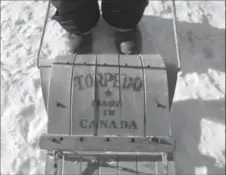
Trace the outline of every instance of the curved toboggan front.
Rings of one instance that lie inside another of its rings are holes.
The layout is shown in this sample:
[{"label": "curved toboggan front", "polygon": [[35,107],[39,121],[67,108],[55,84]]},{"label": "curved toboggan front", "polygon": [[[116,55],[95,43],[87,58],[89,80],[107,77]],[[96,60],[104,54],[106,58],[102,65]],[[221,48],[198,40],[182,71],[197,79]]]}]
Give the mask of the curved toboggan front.
[{"label": "curved toboggan front", "polygon": [[85,135],[91,135],[102,136],[106,135],[127,136],[171,136],[169,110],[168,85],[166,69],[163,59],[160,55],[128,55],[107,54],[103,55],[88,55],[66,56],[58,56],[51,65],[49,63],[41,67],[41,77],[43,94],[48,116],[48,134]]}]

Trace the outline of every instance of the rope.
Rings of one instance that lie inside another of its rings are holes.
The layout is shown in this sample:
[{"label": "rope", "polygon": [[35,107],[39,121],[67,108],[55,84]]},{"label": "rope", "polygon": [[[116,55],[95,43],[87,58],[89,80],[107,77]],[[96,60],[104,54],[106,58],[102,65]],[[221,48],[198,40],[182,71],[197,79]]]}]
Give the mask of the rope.
[{"label": "rope", "polygon": [[51,0],[48,0],[48,6],[46,12],[45,19],[43,27],[42,34],[39,46],[37,58],[37,67],[40,68],[40,55],[44,39],[46,28],[48,22],[48,18],[50,10],[51,4]]},{"label": "rope", "polygon": [[176,9],[175,0],[172,0],[173,17],[173,23],[174,37],[176,49],[177,62],[178,70],[179,72],[181,69],[181,58],[179,45],[178,38],[177,23],[177,18]]}]

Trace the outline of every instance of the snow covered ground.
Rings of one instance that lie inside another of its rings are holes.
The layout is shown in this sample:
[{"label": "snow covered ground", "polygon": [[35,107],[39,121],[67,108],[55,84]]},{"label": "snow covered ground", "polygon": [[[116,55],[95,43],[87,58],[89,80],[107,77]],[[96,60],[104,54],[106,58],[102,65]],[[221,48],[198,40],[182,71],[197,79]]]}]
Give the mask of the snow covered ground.
[{"label": "snow covered ground", "polygon": [[[183,71],[179,78],[172,111],[172,123],[173,134],[177,141],[176,168],[178,174],[225,174],[225,59],[225,1],[184,1],[176,2],[179,21],[179,34],[183,63],[182,67]],[[47,5],[47,1],[2,1],[1,4],[1,174],[25,174],[44,174],[45,161],[45,153],[39,150],[38,145],[38,139],[40,135],[46,131],[47,117],[44,108],[40,84],[39,72],[36,66],[36,58],[45,12]],[[165,30],[171,14],[170,1],[152,1],[147,9],[145,13],[159,17],[152,21],[153,30],[166,44],[171,44],[167,39],[167,32],[160,26],[165,26]],[[60,53],[64,53],[65,49],[64,43],[58,42],[66,34],[57,23],[50,21],[46,35],[45,41],[42,54],[47,58],[53,58]],[[51,8],[52,14],[55,8]]]}]

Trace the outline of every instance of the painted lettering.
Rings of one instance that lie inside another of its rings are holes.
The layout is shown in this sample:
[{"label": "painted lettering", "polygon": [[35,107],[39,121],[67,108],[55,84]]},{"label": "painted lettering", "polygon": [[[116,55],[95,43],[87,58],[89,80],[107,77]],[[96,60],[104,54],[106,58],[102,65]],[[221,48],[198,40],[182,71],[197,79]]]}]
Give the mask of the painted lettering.
[{"label": "painted lettering", "polygon": [[89,127],[90,128],[94,128],[96,123],[95,122],[94,120],[90,122]]},{"label": "painted lettering", "polygon": [[137,125],[135,121],[132,121],[129,126],[128,128],[131,129],[137,129]]},{"label": "painted lettering", "polygon": [[[133,79],[132,77],[128,77],[128,83],[126,89],[131,89],[129,88],[133,87],[133,82],[134,84]],[[135,89],[134,88],[134,90],[135,90]]]},{"label": "painted lettering", "polygon": [[76,87],[77,85],[79,90],[83,90],[89,88],[93,88],[95,84],[95,80],[98,87],[119,88],[117,87],[119,87],[124,90],[128,90],[131,89],[137,92],[140,91],[143,86],[143,83],[141,78],[139,77],[141,76],[136,76],[134,77],[123,74],[121,74],[122,77],[120,78],[118,73],[111,73],[107,72],[105,73],[97,73],[96,76],[90,73],[85,75],[79,75],[74,77],[74,84]]},{"label": "painted lettering", "polygon": [[115,114],[115,110],[109,110],[108,113],[109,116],[114,116]]},{"label": "painted lettering", "polygon": [[81,120],[80,123],[80,127],[83,128],[87,128],[87,122],[89,121],[85,120]]},{"label": "painted lettering", "polygon": [[91,74],[87,74],[89,75],[85,76],[85,83],[87,88],[89,88],[93,87],[93,80],[94,82],[92,75]]},{"label": "painted lettering", "polygon": [[79,89],[79,90],[83,90],[85,88],[82,86],[82,82],[81,78],[83,78],[83,75],[78,75],[80,76],[75,76],[74,78],[74,82],[76,86],[78,83]]},{"label": "painted lettering", "polygon": [[131,121],[130,123],[127,121],[122,120],[121,123],[121,129],[127,129],[125,128],[136,130],[138,128],[136,122],[135,121]]},{"label": "painted lettering", "polygon": [[95,100],[92,101],[92,106],[96,105],[95,104],[99,107],[99,106],[104,107],[121,107],[122,106],[122,102],[121,101],[107,100],[99,101],[101,100],[96,100],[96,103]]},{"label": "painted lettering", "polygon": [[134,91],[140,91],[140,90],[143,86],[143,84],[142,80],[138,77],[136,77],[133,84],[134,87],[132,88],[136,90]]},{"label": "painted lettering", "polygon": [[104,109],[103,112],[103,116],[107,116],[107,114],[108,110]]},{"label": "painted lettering", "polygon": [[107,128],[108,126],[108,121],[107,120],[103,121],[105,120],[100,120],[100,128]]},{"label": "painted lettering", "polygon": [[120,87],[119,76],[120,75],[115,73],[114,76],[114,80],[113,87],[116,88]]},{"label": "painted lettering", "polygon": [[109,106],[111,107],[115,106],[115,104],[116,102],[112,100],[109,101]]},{"label": "painted lettering", "polygon": [[109,127],[110,128],[115,128],[116,129],[117,128],[116,123],[115,121],[111,121]]},{"label": "painted lettering", "polygon": [[108,87],[109,82],[115,81],[114,80],[114,75],[111,73],[104,73],[105,81],[104,87]]},{"label": "painted lettering", "polygon": [[97,73],[96,79],[97,85],[98,83],[100,87],[104,87],[104,78],[103,74],[99,73]]},{"label": "painted lettering", "polygon": [[103,116],[114,116],[115,114],[115,110],[109,109],[104,109],[103,112]]},{"label": "painted lettering", "polygon": [[122,122],[121,120],[121,129],[125,129],[128,128],[128,122],[123,120]]},{"label": "painted lettering", "polygon": [[102,102],[102,106],[108,106],[108,105],[107,101],[103,100]]},{"label": "painted lettering", "polygon": [[127,80],[127,76],[126,74],[123,78],[122,84],[121,88],[122,86],[122,89],[126,89]]},{"label": "painted lettering", "polygon": [[101,120],[98,122],[93,121],[95,120],[89,121],[86,119],[84,119],[79,122],[80,127],[86,129],[86,128],[90,128],[90,129],[95,127],[96,126],[97,128],[114,129],[122,129],[137,130],[138,128],[136,121],[132,120],[133,121],[127,121],[123,120],[119,121],[111,120]]}]

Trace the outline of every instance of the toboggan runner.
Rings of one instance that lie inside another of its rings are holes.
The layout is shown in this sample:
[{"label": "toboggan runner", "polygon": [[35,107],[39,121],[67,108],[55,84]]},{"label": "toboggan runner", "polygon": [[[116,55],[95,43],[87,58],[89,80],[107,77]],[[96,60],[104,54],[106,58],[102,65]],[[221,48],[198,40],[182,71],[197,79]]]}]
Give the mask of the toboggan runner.
[{"label": "toboggan runner", "polygon": [[[40,59],[41,48],[44,37],[45,30],[50,7],[50,0],[49,2],[38,57],[38,66],[40,73],[43,96],[48,118],[48,132],[40,137],[39,145],[41,149],[47,150],[46,167],[45,174],[83,174],[89,172],[88,174],[104,174],[108,173],[117,174],[131,173],[122,168],[126,164],[132,167],[136,173],[145,171],[146,173],[159,174],[176,174],[174,162],[174,153],[176,145],[171,133],[171,122],[170,111],[176,86],[178,72],[180,69],[180,56],[177,38],[175,2],[173,2],[174,17],[173,22],[177,59],[171,60],[163,59],[159,52],[155,37],[145,32],[145,26],[141,24],[141,32],[143,36],[142,47],[142,52],[138,55],[118,55],[114,49],[112,32],[110,28],[101,20],[94,34],[93,50],[92,54],[58,56],[53,60],[55,61]],[[144,163],[151,165],[151,168],[144,170]],[[111,167],[110,173],[105,166]],[[115,162],[114,166],[108,162]],[[145,20],[149,17],[144,17],[144,22]]]}]

